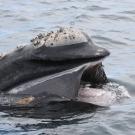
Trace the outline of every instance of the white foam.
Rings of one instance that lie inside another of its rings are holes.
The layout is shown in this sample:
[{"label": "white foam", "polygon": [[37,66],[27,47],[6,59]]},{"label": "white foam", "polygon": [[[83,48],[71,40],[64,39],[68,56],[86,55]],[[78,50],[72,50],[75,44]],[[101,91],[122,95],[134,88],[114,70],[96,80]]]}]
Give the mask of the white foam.
[{"label": "white foam", "polygon": [[122,99],[129,98],[131,97],[126,88],[125,87],[115,83],[109,83],[105,85],[104,85],[102,89],[98,88],[94,88],[86,87],[80,89],[79,92],[77,100],[83,102],[89,103],[101,106],[109,106],[122,100]]}]

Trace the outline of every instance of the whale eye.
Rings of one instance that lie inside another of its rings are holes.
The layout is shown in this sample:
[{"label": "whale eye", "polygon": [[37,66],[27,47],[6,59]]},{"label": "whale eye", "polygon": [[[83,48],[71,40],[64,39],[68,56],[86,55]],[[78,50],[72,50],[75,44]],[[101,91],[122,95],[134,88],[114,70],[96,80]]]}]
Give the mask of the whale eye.
[{"label": "whale eye", "polygon": [[45,34],[41,34],[41,32],[38,36],[37,34],[37,37],[31,40],[32,43],[34,47],[38,47],[36,48],[43,46],[49,47],[60,46],[71,45],[81,43],[85,43],[83,42],[87,43],[88,42],[88,38],[85,33],[77,29],[73,28],[69,27],[71,28],[60,28],[60,29],[56,31],[52,31]]}]

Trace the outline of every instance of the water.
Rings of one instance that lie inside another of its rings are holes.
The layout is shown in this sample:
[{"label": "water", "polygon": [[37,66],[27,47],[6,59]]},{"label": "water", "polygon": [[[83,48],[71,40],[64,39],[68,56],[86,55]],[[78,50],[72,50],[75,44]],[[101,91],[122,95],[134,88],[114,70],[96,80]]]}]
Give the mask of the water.
[{"label": "water", "polygon": [[0,134],[11,134],[29,135],[33,134],[44,135],[67,135],[71,134],[78,135],[102,135],[100,134],[113,135],[115,134],[120,135],[135,134],[135,97],[134,99],[135,91],[135,65],[134,61],[135,57],[135,8],[135,1],[133,0],[84,0],[44,0],[25,0],[21,1],[15,0],[0,0],[0,52],[7,52],[14,49],[17,45],[24,44],[28,44],[30,39],[39,33],[47,31],[52,28],[57,28],[60,26],[73,26],[82,29],[88,33],[96,44],[110,50],[111,54],[104,62],[106,72],[109,78],[116,80],[120,83],[124,84],[128,89],[132,96],[130,100],[114,105],[109,108],[102,108],[90,107],[87,105],[79,105],[75,103],[69,103],[57,105],[52,105],[53,107],[46,107],[43,109],[23,109],[1,110],[0,115]]}]

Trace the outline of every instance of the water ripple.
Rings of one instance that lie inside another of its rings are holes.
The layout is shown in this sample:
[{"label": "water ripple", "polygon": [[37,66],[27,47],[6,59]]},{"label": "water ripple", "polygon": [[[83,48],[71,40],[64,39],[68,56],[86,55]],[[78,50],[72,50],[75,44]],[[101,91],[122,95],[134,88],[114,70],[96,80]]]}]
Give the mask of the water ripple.
[{"label": "water ripple", "polygon": [[88,6],[84,8],[84,9],[92,11],[96,11],[109,10],[109,8],[99,6],[95,5],[91,5],[93,6]]},{"label": "water ripple", "polygon": [[135,15],[135,10],[127,10],[129,11],[124,11],[120,13],[127,14]]},{"label": "water ripple", "polygon": [[[0,52],[6,52],[14,49],[18,45],[24,43],[29,44],[30,39],[39,33],[47,31],[52,28],[57,28],[61,26],[75,26],[87,32],[91,36],[95,43],[110,50],[112,55],[104,62],[106,72],[109,77],[123,81],[134,97],[135,93],[135,88],[128,84],[135,82],[135,66],[134,62],[135,56],[135,5],[135,1],[133,0],[96,0],[48,0],[24,0],[20,1],[16,0],[0,0]],[[21,109],[7,110],[8,111],[1,110],[0,115],[0,134],[16,134],[20,135],[25,134],[56,135],[67,135],[71,134],[84,135],[94,134],[95,135],[108,134],[112,135],[116,134],[121,135],[135,135],[135,119],[134,121],[135,111],[134,98],[126,102],[110,107],[112,108],[98,109],[91,109],[87,106],[81,107],[74,106],[70,104],[63,108],[59,106],[56,112],[55,108],[48,110],[50,108],[39,109],[19,110]]]},{"label": "water ripple", "polygon": [[110,14],[108,15],[101,15],[101,18],[106,19],[119,21],[122,20],[131,21],[135,21],[135,20],[127,16],[115,15]]},{"label": "water ripple", "polygon": [[102,41],[109,42],[111,44],[125,45],[126,45],[126,43],[118,41],[113,39],[113,41],[111,38],[99,36],[97,35],[92,37],[95,38],[99,40],[104,40]]}]

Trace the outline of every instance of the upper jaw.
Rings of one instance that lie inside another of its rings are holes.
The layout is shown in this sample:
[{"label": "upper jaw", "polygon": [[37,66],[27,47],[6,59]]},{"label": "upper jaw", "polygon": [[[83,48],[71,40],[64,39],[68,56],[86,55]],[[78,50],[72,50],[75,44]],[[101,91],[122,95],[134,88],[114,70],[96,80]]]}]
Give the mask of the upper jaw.
[{"label": "upper jaw", "polygon": [[109,51],[105,49],[86,42],[82,43],[81,43],[65,46],[49,47],[45,47],[43,46],[39,48],[37,48],[30,53],[30,58],[33,60],[39,60],[55,62],[72,61],[76,61],[74,62],[81,61],[89,61],[87,62],[96,61],[102,59],[108,56],[109,56],[110,52]]}]

